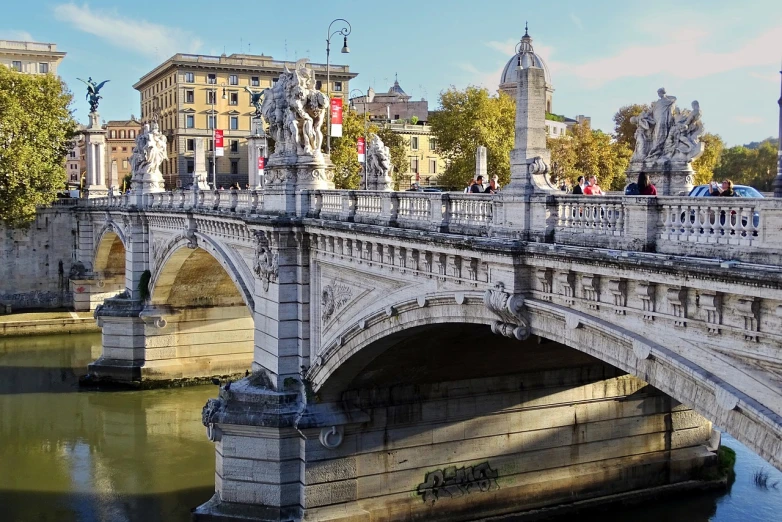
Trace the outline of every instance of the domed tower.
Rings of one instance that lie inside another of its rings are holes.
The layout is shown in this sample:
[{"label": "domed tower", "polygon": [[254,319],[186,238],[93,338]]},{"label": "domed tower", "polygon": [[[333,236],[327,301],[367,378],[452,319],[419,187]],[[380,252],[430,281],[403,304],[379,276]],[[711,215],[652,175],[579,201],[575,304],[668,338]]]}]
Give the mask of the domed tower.
[{"label": "domed tower", "polygon": [[500,80],[499,90],[509,95],[514,99],[516,98],[517,77],[519,64],[524,69],[531,67],[537,67],[544,70],[544,74],[546,86],[546,112],[552,112],[552,101],[554,89],[552,84],[549,70],[546,64],[542,58],[534,52],[532,44],[532,38],[529,36],[526,24],[525,25],[525,33],[517,47],[517,52],[507,63],[502,72]]},{"label": "domed tower", "polygon": [[412,97],[404,91],[399,84],[397,75],[395,73],[395,81],[393,85],[389,89],[388,94],[394,95],[399,98],[405,101],[409,100]]}]

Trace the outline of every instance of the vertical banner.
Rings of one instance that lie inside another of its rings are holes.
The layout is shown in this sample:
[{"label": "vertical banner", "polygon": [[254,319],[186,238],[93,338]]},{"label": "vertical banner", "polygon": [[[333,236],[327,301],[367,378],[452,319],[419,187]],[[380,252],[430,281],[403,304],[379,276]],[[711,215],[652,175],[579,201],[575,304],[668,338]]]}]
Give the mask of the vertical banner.
[{"label": "vertical banner", "polygon": [[332,98],[330,102],[331,112],[331,131],[330,135],[333,137],[342,137],[343,109],[341,98]]},{"label": "vertical banner", "polygon": [[361,164],[365,162],[365,138],[363,137],[358,137],[357,144],[357,150],[358,160]]},{"label": "vertical banner", "polygon": [[257,167],[259,176],[262,177],[264,176],[265,159],[263,156],[259,156],[258,159],[258,163]]},{"label": "vertical banner", "polygon": [[224,149],[223,130],[215,129],[214,132],[214,138],[215,156],[224,156]]}]

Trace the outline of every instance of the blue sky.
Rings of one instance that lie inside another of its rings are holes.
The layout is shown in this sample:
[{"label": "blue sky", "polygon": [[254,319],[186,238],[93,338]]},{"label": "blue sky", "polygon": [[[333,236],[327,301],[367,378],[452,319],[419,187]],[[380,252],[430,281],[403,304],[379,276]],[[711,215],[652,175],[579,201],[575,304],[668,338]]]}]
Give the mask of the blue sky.
[{"label": "blue sky", "polygon": [[555,88],[553,110],[561,115],[591,115],[594,127],[611,132],[613,114],[622,104],[651,102],[662,85],[684,105],[699,99],[707,131],[719,133],[730,146],[777,135],[782,53],[782,2],[777,0],[727,1],[598,1],[430,0],[379,2],[331,0],[327,2],[217,1],[135,0],[131,2],[93,1],[72,3],[28,0],[4,5],[0,28],[0,38],[53,42],[68,53],[59,71],[76,95],[77,118],[85,121],[88,108],[78,77],[112,80],[104,89],[100,115],[106,119],[123,119],[140,112],[138,93],[131,87],[141,76],[178,51],[214,54],[252,51],[290,60],[307,57],[316,62],[325,62],[325,40],[329,21],[341,17],[352,23],[348,55],[338,54],[342,42],[333,41],[333,62],[349,64],[359,75],[350,88],[387,90],[398,72],[400,85],[416,99],[425,98],[436,108],[439,93],[452,85],[460,89],[472,83],[496,90],[501,70],[524,31],[524,21],[528,20],[535,48],[549,64]]}]

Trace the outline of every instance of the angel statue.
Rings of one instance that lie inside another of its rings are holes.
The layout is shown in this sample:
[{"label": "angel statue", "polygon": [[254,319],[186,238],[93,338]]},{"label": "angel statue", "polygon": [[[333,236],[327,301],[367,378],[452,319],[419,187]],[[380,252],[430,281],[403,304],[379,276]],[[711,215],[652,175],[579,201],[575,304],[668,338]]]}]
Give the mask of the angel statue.
[{"label": "angel statue", "polygon": [[259,119],[263,119],[262,111],[262,107],[264,95],[266,90],[265,89],[257,92],[252,90],[249,86],[245,86],[245,90],[250,94],[251,100],[251,105],[253,105],[255,109],[255,118]]},{"label": "angel statue", "polygon": [[104,85],[111,80],[106,80],[98,84],[89,77],[86,81],[80,78],[76,78],[81,81],[87,85],[87,93],[86,98],[89,102],[90,106],[90,112],[93,113],[97,112],[98,104],[100,99],[103,98],[99,94],[99,92]]}]

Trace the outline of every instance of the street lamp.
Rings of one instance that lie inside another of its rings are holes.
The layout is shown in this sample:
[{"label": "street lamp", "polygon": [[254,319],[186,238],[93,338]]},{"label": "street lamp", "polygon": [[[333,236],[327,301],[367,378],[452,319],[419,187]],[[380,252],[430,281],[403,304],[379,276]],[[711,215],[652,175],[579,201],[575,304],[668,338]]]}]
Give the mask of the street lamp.
[{"label": "street lamp", "polygon": [[[210,96],[212,109],[211,110],[209,126],[212,128],[213,139],[212,143],[213,153],[212,177],[213,185],[213,189],[217,190],[216,179],[216,138],[217,116],[215,111],[215,107],[217,96],[217,88],[212,91],[212,96]],[[226,88],[225,82],[221,82],[220,86],[222,87],[222,99],[227,99]]]},{"label": "street lamp", "polygon": [[[355,92],[359,93],[362,97],[362,101],[364,109],[363,113],[364,117],[364,160],[363,164],[364,176],[364,180],[365,190],[368,190],[368,171],[367,173],[368,157],[367,128],[367,111],[366,107],[367,99],[367,95],[363,93],[358,89],[352,89],[349,94],[349,99],[353,94]],[[350,103],[353,104],[352,98]]]},{"label": "street lamp", "polygon": [[[346,54],[350,52],[347,42],[347,37],[350,33],[352,28],[347,20],[339,18],[332,21],[329,26],[327,33],[327,47],[326,51],[327,57],[327,84],[326,88],[327,92],[327,96],[330,101],[330,40],[334,35],[341,34],[344,38],[341,53]],[[331,124],[331,108],[329,106],[327,148],[327,153],[330,154]],[[331,31],[332,25],[337,22],[343,22],[348,25],[332,33]]]}]

